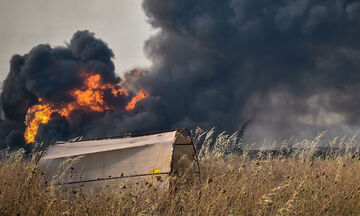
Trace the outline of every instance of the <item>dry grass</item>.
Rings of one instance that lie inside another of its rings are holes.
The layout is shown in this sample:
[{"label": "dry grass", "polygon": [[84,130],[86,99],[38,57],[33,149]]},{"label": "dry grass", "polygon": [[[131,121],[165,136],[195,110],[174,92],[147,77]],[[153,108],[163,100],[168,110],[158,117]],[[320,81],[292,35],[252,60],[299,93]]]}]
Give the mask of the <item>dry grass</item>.
[{"label": "dry grass", "polygon": [[[322,134],[313,140],[300,143],[301,150],[288,157],[275,157],[251,159],[245,155],[228,154],[241,142],[233,135],[221,134],[215,138],[213,132],[202,133],[197,131],[197,143],[202,142],[203,146],[199,153],[200,157],[201,177],[193,180],[191,184],[180,184],[169,191],[159,190],[155,187],[148,187],[141,195],[132,193],[131,190],[124,190],[120,187],[114,191],[106,187],[95,193],[84,192],[83,190],[61,189],[54,186],[44,186],[41,173],[36,168],[35,159],[25,159],[21,151],[9,154],[3,153],[0,169],[0,215],[360,215],[360,162],[357,154],[349,153],[327,158],[313,158],[315,147]],[[354,139],[335,139],[331,145],[344,146],[354,146]]]}]

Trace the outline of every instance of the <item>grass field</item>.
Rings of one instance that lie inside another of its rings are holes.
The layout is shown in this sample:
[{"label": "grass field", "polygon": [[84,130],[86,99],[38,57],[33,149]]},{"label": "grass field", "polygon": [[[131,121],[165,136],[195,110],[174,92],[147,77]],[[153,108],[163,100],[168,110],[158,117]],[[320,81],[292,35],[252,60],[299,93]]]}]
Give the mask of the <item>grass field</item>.
[{"label": "grass field", "polygon": [[[360,215],[360,164],[359,157],[356,152],[345,152],[334,156],[321,158],[313,156],[318,142],[323,134],[310,141],[306,140],[297,144],[303,148],[289,156],[251,158],[245,154],[239,155],[230,151],[241,146],[241,142],[235,134],[231,135],[222,134],[215,136],[214,131],[204,132],[196,131],[196,143],[202,145],[199,154],[201,176],[195,178],[189,183],[183,183],[173,187],[169,191],[147,186],[145,191],[139,195],[123,187],[113,190],[106,187],[95,193],[90,193],[83,190],[61,189],[55,186],[44,186],[41,172],[36,169],[35,159],[25,159],[22,151],[11,153],[3,152],[0,168],[0,215]],[[355,145],[355,139],[336,138],[329,144],[346,150]]]}]

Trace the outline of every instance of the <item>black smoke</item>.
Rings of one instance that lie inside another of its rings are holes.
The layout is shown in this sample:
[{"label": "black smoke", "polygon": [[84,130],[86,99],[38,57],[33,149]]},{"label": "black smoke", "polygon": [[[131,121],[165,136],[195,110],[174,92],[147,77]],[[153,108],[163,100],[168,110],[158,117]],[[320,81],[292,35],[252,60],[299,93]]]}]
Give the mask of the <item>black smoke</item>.
[{"label": "black smoke", "polygon": [[[70,90],[79,88],[83,85],[84,79],[81,74],[100,75],[104,83],[113,84],[118,84],[121,80],[115,73],[115,67],[113,61],[114,54],[104,41],[95,38],[94,34],[88,31],[78,31],[73,36],[68,45],[61,47],[52,47],[47,44],[39,45],[30,50],[30,52],[24,55],[15,55],[11,58],[10,65],[10,71],[6,78],[2,84],[1,103],[2,117],[0,121],[0,144],[1,148],[17,149],[21,147],[25,147],[29,149],[31,145],[25,145],[24,134],[26,126],[24,122],[27,111],[30,107],[39,103],[39,98],[55,106],[75,100],[69,93]],[[99,113],[87,110],[77,109],[72,112],[68,119],[55,112],[51,116],[51,120],[46,124],[40,126],[35,140],[39,143],[48,143],[58,140],[65,140],[80,136],[92,136],[88,132],[92,127],[96,127],[96,122],[104,116],[108,111]],[[104,99],[108,104],[114,105],[117,109],[110,111],[117,113],[118,116],[125,115],[125,105],[132,98],[121,95],[114,96],[109,92],[105,92]]]},{"label": "black smoke", "polygon": [[[166,108],[160,114],[165,115],[170,126],[189,127],[197,125],[207,128],[214,126],[222,129],[237,130],[249,119],[254,120],[249,126],[249,130],[260,121],[267,122],[270,128],[275,126],[268,121],[281,123],[273,133],[281,133],[283,129],[287,129],[286,137],[300,132],[295,129],[289,131],[289,124],[284,123],[327,126],[343,124],[355,127],[360,123],[360,44],[360,1],[347,0],[290,0],[263,1],[239,0],[216,1],[210,0],[191,0],[177,1],[145,0],[143,7],[150,23],[158,32],[146,42],[145,52],[153,64],[149,74],[144,81],[153,94],[160,96]],[[260,131],[255,136],[263,136]]]},{"label": "black smoke", "polygon": [[[155,34],[145,42],[144,50],[152,65],[145,76],[131,83],[137,86],[141,86],[150,93],[150,97],[138,103],[133,113],[124,113],[121,109],[102,113],[97,115],[81,112],[73,114],[70,122],[58,117],[42,127],[38,140],[55,139],[68,139],[76,136],[95,137],[113,135],[129,132],[186,127],[193,128],[197,126],[207,129],[214,126],[227,130],[242,130],[249,120],[253,120],[248,127],[253,136],[269,135],[268,133],[292,135],[308,125],[312,128],[321,129],[336,125],[342,128],[358,128],[360,121],[360,31],[360,1],[348,0],[276,0],[271,1],[233,0],[222,1],[204,0],[163,1],[159,0],[143,0],[143,8],[150,24],[156,29]],[[1,99],[4,117],[0,124],[1,146],[19,145],[19,136],[24,130],[24,117],[28,108],[37,102],[39,96],[53,102],[71,100],[62,90],[70,89],[82,82],[77,75],[80,67],[100,74],[106,82],[118,83],[120,79],[114,74],[113,54],[106,44],[87,31],[76,32],[68,46],[54,48],[47,45],[39,45],[23,56],[15,55],[11,61],[10,72],[3,84]],[[119,107],[123,107],[123,102],[114,101]]]}]

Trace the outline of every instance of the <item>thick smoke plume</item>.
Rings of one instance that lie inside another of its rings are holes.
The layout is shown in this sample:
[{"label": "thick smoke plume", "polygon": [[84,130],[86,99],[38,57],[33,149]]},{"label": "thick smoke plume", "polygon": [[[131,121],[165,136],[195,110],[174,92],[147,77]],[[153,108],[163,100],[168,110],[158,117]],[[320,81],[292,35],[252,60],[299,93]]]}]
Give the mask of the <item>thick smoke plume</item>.
[{"label": "thick smoke plume", "polygon": [[[165,106],[166,120],[173,125],[190,127],[196,125],[208,128],[214,126],[224,129],[237,130],[248,120],[253,120],[244,136],[265,137],[272,134],[290,136],[305,132],[306,125],[316,134],[318,129],[325,129],[329,126],[340,128],[355,128],[360,122],[359,96],[360,86],[360,1],[332,0],[313,1],[303,0],[258,1],[244,0],[211,1],[207,0],[164,1],[156,0],[145,0],[143,7],[153,27],[158,28],[158,32],[146,42],[145,51],[154,64],[146,81],[149,85],[153,95],[159,95]],[[343,131],[337,131],[340,137]]]},{"label": "thick smoke plume", "polygon": [[137,105],[148,96],[147,92],[135,84],[138,77],[146,74],[145,70],[133,70],[126,73],[123,81],[115,75],[115,69],[112,59],[114,55],[112,51],[102,40],[95,38],[93,33],[86,31],[79,31],[74,34],[69,44],[65,47],[52,47],[48,45],[39,45],[23,56],[19,55],[13,56],[10,63],[10,71],[3,84],[1,96],[2,118],[0,124],[1,129],[0,142],[2,148],[9,147],[13,149],[21,147],[31,148],[24,143],[48,143],[58,140],[65,140],[79,136],[92,137],[110,135],[115,132],[120,133],[124,131],[104,130],[96,125],[109,115],[116,115],[117,119],[113,119],[109,121],[119,121],[124,114],[130,118],[137,115],[138,111]]},{"label": "thick smoke plume", "polygon": [[[24,145],[25,117],[29,108],[39,103],[39,97],[55,103],[74,100],[66,93],[80,85],[84,81],[78,76],[79,70],[99,74],[105,83],[124,85],[124,80],[128,82],[130,96],[122,95],[108,98],[115,109],[93,112],[78,111],[65,118],[60,115],[54,116],[49,123],[40,125],[37,141],[66,139],[78,136],[97,137],[131,132],[184,127],[192,128],[198,126],[206,129],[215,126],[220,129],[239,130],[251,120],[246,136],[252,137],[277,135],[290,136],[300,132],[306,133],[304,128],[326,129],[332,127],[355,131],[360,122],[360,39],[360,1],[330,0],[315,1],[301,0],[280,0],[268,1],[234,0],[221,1],[205,0],[162,1],[158,0],[145,0],[142,5],[150,23],[157,31],[145,44],[144,51],[153,64],[147,71],[134,70],[127,73],[122,80],[114,74],[113,54],[106,44],[87,31],[77,32],[66,47],[53,48],[48,45],[39,45],[23,56],[15,55],[11,60],[10,72],[3,84],[1,103],[4,116],[0,124],[0,142],[3,147],[9,146],[16,147]],[[124,109],[135,94],[143,87],[150,96],[136,104],[133,111],[129,112]]]}]

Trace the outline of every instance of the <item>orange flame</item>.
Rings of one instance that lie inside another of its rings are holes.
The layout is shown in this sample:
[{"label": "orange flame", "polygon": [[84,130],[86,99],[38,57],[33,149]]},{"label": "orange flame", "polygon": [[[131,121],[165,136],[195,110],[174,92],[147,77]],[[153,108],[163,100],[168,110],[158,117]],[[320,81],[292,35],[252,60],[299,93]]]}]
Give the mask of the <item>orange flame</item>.
[{"label": "orange flame", "polygon": [[140,89],[139,93],[137,94],[139,95],[137,95],[131,99],[131,101],[127,104],[126,109],[128,111],[130,111],[134,109],[137,102],[146,98],[149,96],[147,92],[143,89]]},{"label": "orange flame", "polygon": [[[93,75],[81,74],[84,78],[84,82],[81,88],[72,90],[68,93],[74,98],[74,101],[63,104],[56,104],[46,103],[43,99],[39,98],[39,104],[33,106],[28,109],[25,121],[26,128],[24,136],[27,143],[31,143],[35,142],[35,138],[40,124],[47,124],[51,120],[51,116],[53,113],[57,113],[68,119],[69,115],[73,110],[78,109],[95,112],[103,112],[107,110],[114,110],[115,108],[112,104],[107,104],[104,98],[105,91],[109,91],[115,97],[121,95],[129,97],[129,93],[127,89],[121,87],[116,84],[108,84],[103,83],[100,75],[98,74]],[[125,108],[128,111],[132,111],[135,107],[137,102],[146,98],[150,95],[143,89],[141,89],[137,95],[131,99]]]},{"label": "orange flame", "polygon": [[33,106],[28,109],[27,114],[25,119],[26,129],[24,136],[27,143],[30,143],[35,141],[35,137],[37,133],[39,124],[46,124],[50,119],[51,114],[55,111],[47,104],[39,104],[34,106]]}]

